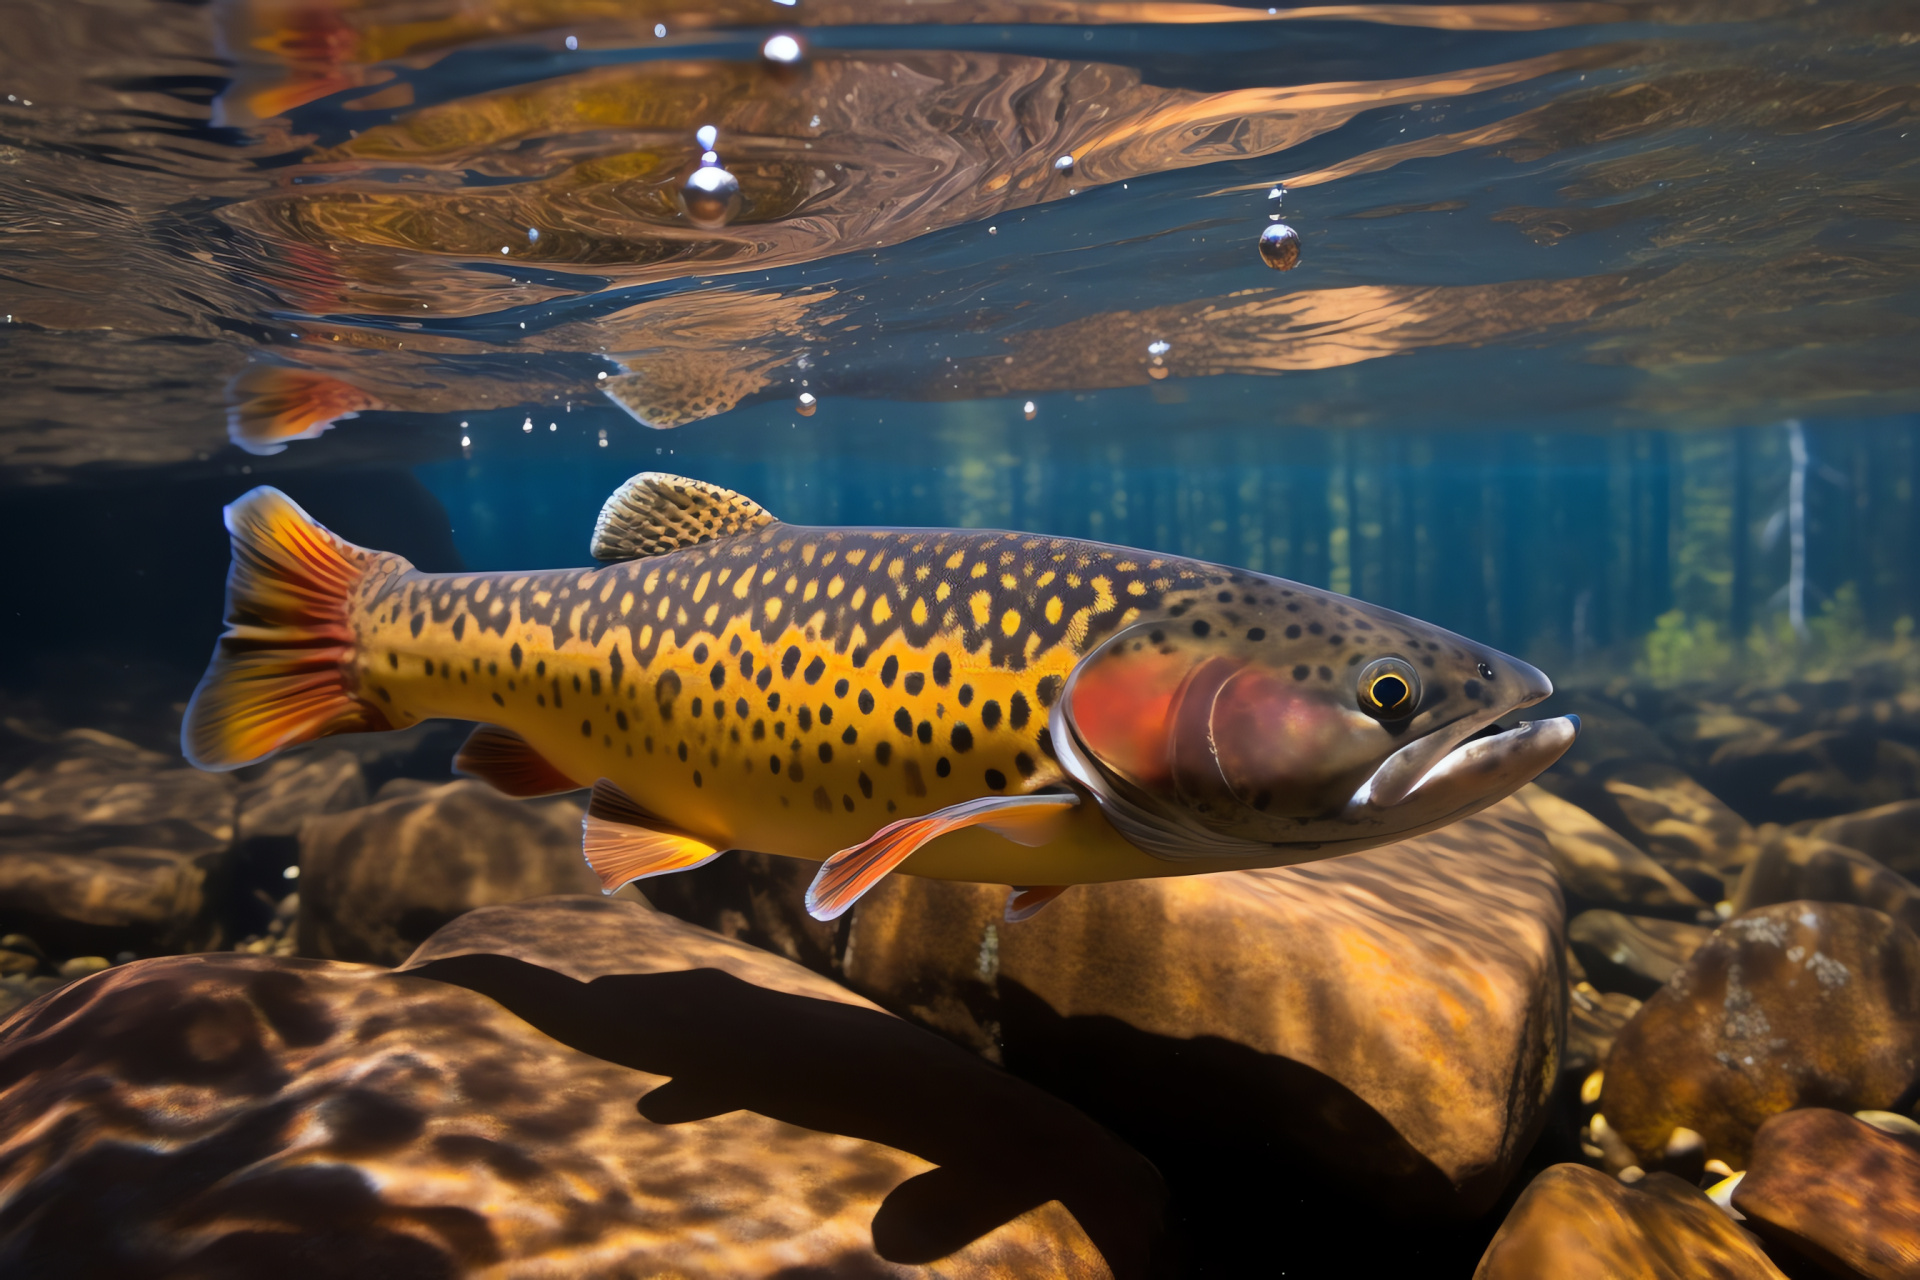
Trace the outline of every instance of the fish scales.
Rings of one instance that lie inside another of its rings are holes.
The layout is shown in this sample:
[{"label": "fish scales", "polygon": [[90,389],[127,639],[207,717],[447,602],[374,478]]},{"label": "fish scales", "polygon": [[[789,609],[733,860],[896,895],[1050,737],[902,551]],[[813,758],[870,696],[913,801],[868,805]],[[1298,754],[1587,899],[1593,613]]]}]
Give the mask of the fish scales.
[{"label": "fish scales", "polygon": [[[1149,609],[1195,607],[1212,588],[1237,587],[1239,576],[1175,557],[1140,558],[1101,544],[1007,533],[850,530],[775,525],[737,538],[593,570],[439,575],[405,572],[373,586],[355,611],[363,686],[399,726],[441,716],[508,723],[573,780],[613,779],[652,810],[724,845],[777,841],[783,851],[824,858],[894,818],[986,792],[1024,794],[1061,781],[1046,718],[1068,672],[1088,648]],[[1220,604],[1214,622],[1234,626],[1235,609]]]}]

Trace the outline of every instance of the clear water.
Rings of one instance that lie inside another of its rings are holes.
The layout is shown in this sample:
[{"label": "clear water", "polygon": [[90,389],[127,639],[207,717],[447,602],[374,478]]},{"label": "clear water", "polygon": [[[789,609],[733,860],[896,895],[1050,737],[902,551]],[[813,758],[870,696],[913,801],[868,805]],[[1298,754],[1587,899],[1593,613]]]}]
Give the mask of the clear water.
[{"label": "clear water", "polygon": [[[794,523],[1002,527],[1081,536],[1243,565],[1392,606],[1529,658],[1579,698],[1661,724],[1685,762],[1720,768],[1680,720],[1738,709],[1789,735],[1872,722],[1874,741],[1920,746],[1920,650],[1920,8],[1893,0],[1634,0],[1287,9],[1075,0],[525,3],[406,5],[380,0],[12,0],[0,52],[0,516],[11,549],[0,677],[22,725],[102,727],[166,749],[218,621],[226,548],[218,507],[259,482],[279,485],[343,535],[437,569],[579,566],[599,503],[629,474],[655,468],[726,484]],[[1791,797],[1726,771],[1703,774],[1751,821],[1823,818],[1920,783]],[[730,222],[703,231],[675,203],[706,124],[742,198]],[[1298,265],[1275,271],[1256,247],[1276,219],[1298,231]],[[1498,1217],[1437,1245],[1469,1265]],[[804,42],[792,67],[761,56],[776,33]]]}]

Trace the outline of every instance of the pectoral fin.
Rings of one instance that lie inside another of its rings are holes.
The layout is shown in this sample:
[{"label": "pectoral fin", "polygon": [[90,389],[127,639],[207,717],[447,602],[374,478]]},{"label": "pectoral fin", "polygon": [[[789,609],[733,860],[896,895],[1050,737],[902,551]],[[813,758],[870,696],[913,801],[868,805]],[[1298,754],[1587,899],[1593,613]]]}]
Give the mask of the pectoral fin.
[{"label": "pectoral fin", "polygon": [[602,883],[604,893],[611,894],[631,881],[695,868],[719,856],[720,850],[702,840],[675,829],[639,805],[619,787],[603,779],[595,783],[583,825],[583,851],[587,863]]},{"label": "pectoral fin", "polygon": [[1004,913],[1005,921],[1011,923],[1023,921],[1032,917],[1070,887],[1062,885],[1046,886],[1015,886],[1011,888]]},{"label": "pectoral fin", "polygon": [[500,726],[481,723],[471,732],[453,762],[453,772],[484,781],[506,795],[523,798],[551,795],[576,790],[582,785],[565,776],[517,732]]},{"label": "pectoral fin", "polygon": [[805,895],[808,912],[821,921],[836,919],[887,874],[927,842],[955,830],[979,824],[1019,844],[1032,846],[1046,843],[1056,836],[1059,820],[1080,801],[1078,795],[1066,794],[977,798],[918,817],[892,823],[861,844],[839,852],[826,861]]}]

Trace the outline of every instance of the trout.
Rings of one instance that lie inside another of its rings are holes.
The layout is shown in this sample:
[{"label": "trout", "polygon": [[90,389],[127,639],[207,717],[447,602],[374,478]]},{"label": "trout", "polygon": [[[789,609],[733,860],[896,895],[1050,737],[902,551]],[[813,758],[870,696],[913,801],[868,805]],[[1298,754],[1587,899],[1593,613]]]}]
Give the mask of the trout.
[{"label": "trout", "polygon": [[590,547],[603,568],[435,575],[333,536],[275,488],[255,488],[224,511],[233,546],[225,630],[185,715],[183,752],[200,769],[231,770],[324,735],[403,728],[435,717],[478,721],[454,767],[515,797],[589,789],[582,850],[605,889],[699,865],[735,847],[823,862],[806,900],[816,918],[834,919],[890,871],[1009,885],[1008,919],[1025,918],[1072,884],[1294,864],[1388,843],[1445,825],[1508,796],[1561,756],[1579,730],[1576,717],[1499,723],[1552,692],[1548,678],[1524,662],[1388,609],[1259,573],[1088,541],[1003,531],[788,526],[737,492],[651,471],[630,479],[603,508]]}]

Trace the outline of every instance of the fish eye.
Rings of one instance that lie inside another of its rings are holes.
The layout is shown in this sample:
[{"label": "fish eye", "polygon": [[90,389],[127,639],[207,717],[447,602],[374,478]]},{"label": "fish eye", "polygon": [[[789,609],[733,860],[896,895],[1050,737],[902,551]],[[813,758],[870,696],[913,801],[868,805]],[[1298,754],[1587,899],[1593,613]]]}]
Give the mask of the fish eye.
[{"label": "fish eye", "polygon": [[1477,669],[1480,676],[1484,679],[1491,680],[1495,678],[1495,673],[1492,667],[1486,662],[1482,661],[1478,665]]},{"label": "fish eye", "polygon": [[1399,719],[1411,713],[1419,701],[1419,679],[1412,666],[1401,658],[1385,657],[1373,661],[1362,669],[1358,678],[1357,699],[1362,710],[1383,720]]}]

